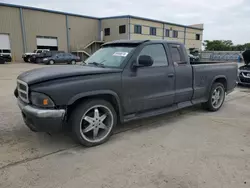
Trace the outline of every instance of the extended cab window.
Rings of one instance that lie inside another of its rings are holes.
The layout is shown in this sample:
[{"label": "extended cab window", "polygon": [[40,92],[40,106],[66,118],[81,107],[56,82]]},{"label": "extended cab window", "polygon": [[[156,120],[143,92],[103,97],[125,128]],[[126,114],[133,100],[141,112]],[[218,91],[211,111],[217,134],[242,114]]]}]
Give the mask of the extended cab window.
[{"label": "extended cab window", "polygon": [[150,44],[152,45],[145,46],[140,53],[139,56],[144,55],[152,56],[150,57],[152,58],[154,62],[152,66],[166,66],[168,65],[168,61],[167,59],[165,50],[162,44]]},{"label": "extended cab window", "polygon": [[186,64],[185,59],[183,59],[183,55],[182,57],[180,47],[176,46],[171,46],[171,53],[173,62],[175,62],[179,64]]},{"label": "extended cab window", "polygon": [[97,64],[101,65],[105,67],[120,67],[123,61],[127,56],[135,47],[127,46],[107,46],[102,48],[97,51],[84,62],[87,64]]}]

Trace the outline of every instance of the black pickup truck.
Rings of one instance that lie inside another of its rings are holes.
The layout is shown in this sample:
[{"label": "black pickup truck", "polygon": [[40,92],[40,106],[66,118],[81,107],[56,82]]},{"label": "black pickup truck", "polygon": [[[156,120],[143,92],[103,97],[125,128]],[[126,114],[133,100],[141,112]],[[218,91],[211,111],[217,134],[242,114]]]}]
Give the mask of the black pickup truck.
[{"label": "black pickup truck", "polygon": [[158,41],[152,41],[148,40],[142,41],[120,41],[105,43],[102,47],[86,60],[85,65],[70,65],[58,66],[35,69],[21,74],[17,79],[17,86],[15,93],[25,122],[32,131],[46,132],[59,131],[66,127],[71,129],[74,136],[82,145],[89,146],[97,145],[107,141],[117,123],[121,123],[133,120],[157,115],[173,111],[200,103],[207,109],[211,111],[217,111],[222,106],[226,94],[232,91],[236,87],[237,73],[237,63],[209,63],[203,64],[197,61],[193,66],[189,61],[184,45],[176,42]]}]

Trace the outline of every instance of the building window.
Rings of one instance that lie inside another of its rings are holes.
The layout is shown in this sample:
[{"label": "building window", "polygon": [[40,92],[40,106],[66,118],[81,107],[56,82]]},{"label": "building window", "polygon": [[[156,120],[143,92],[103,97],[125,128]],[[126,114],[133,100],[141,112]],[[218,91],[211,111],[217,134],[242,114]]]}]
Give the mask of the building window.
[{"label": "building window", "polygon": [[134,33],[139,34],[143,33],[142,32],[142,28],[141,25],[134,25]]},{"label": "building window", "polygon": [[156,35],[156,28],[154,27],[150,27],[150,35]]},{"label": "building window", "polygon": [[110,34],[110,28],[105,28],[104,30],[104,34],[105,36],[109,36]]},{"label": "building window", "polygon": [[178,31],[174,30],[173,31],[173,38],[178,38]]},{"label": "building window", "polygon": [[167,29],[165,31],[165,37],[170,37],[170,31],[171,30]]},{"label": "building window", "polygon": [[196,34],[196,40],[200,40],[200,34]]},{"label": "building window", "polygon": [[126,25],[123,25],[119,26],[119,34],[127,33],[126,32]]}]

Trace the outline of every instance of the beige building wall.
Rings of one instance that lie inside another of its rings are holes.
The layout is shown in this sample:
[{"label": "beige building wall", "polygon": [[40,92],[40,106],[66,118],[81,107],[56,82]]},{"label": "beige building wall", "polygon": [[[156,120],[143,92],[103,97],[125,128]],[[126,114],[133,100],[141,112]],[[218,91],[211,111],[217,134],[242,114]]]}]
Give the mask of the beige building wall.
[{"label": "beige building wall", "polygon": [[[102,19],[101,23],[101,27],[103,32],[103,38],[105,42],[110,41],[122,39],[128,39],[128,18],[111,18],[109,19]],[[126,33],[123,34],[119,34],[119,26],[121,25],[126,25]],[[104,31],[105,28],[110,28],[110,34],[109,36],[105,36]]]},{"label": "beige building wall", "polygon": [[4,6],[0,6],[0,33],[3,34],[9,34],[11,51],[12,53],[13,60],[21,60],[22,55],[23,51],[23,43],[21,26],[20,17],[20,12],[19,8],[9,7]]},{"label": "beige building wall", "polygon": [[[185,28],[180,26],[177,26],[169,24],[164,24],[164,39],[170,41],[176,41],[184,43]],[[173,32],[174,30],[178,32],[178,38],[173,38]],[[166,37],[165,34],[165,30],[168,29],[170,30],[169,37]]]},{"label": "beige building wall", "polygon": [[66,24],[66,16],[62,14],[51,13],[42,11],[38,11],[27,9],[23,9],[24,24],[26,33],[26,37],[27,51],[32,51],[37,48],[36,41],[36,37],[39,36],[57,37],[58,43],[58,49],[60,50],[67,51],[67,45]]},{"label": "beige building wall", "polygon": [[[186,47],[187,49],[192,48],[196,48],[201,49],[202,45],[203,35],[203,30],[202,30],[187,28],[186,33]],[[200,40],[196,40],[196,34],[200,34]]]},{"label": "beige building wall", "polygon": [[69,37],[70,43],[70,51],[78,50],[82,49],[83,50],[85,46],[93,41],[95,41],[99,40],[99,33],[98,29],[99,25],[99,20],[80,17],[74,16],[68,16]]},{"label": "beige building wall", "polygon": [[[158,40],[162,39],[163,33],[163,24],[159,22],[156,22],[139,19],[131,18],[130,21],[130,39],[133,40],[143,40],[147,39],[152,40]],[[141,25],[142,27],[142,34],[135,34],[134,31],[134,26],[137,25]],[[156,36],[152,35],[150,35],[150,27],[155,27],[156,29]]]}]

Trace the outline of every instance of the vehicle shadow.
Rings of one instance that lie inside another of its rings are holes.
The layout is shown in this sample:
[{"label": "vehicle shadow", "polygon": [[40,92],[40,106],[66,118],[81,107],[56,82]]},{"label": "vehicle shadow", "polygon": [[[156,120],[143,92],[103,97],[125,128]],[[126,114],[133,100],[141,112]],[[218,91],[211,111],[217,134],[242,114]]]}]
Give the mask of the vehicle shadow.
[{"label": "vehicle shadow", "polygon": [[[80,148],[76,150],[86,149],[73,140],[70,132],[56,133],[51,134],[43,133],[35,133],[31,131],[22,123],[20,121],[19,117],[15,124],[14,129],[6,131],[0,132],[0,169],[20,163],[25,162],[67,150],[78,147]],[[148,118],[140,120],[136,120],[123,124],[118,124],[114,131],[114,134],[118,134],[117,136],[112,137],[108,143],[112,144],[114,142],[119,141],[119,135],[120,134],[127,131],[147,131],[162,126],[168,126],[168,123],[172,123],[177,121],[181,121],[179,117],[196,111],[200,111],[200,108],[196,106],[170,113]]]}]

